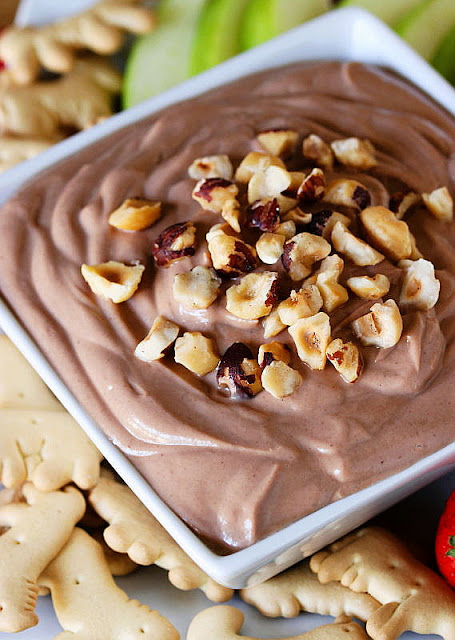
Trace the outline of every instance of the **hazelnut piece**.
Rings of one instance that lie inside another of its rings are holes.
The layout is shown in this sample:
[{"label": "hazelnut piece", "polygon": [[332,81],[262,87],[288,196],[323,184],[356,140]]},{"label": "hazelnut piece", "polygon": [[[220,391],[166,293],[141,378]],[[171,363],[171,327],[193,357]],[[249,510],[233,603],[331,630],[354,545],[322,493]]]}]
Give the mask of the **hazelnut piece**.
[{"label": "hazelnut piece", "polygon": [[331,170],[333,168],[334,160],[334,155],[330,146],[316,134],[311,134],[303,140],[302,150],[304,157],[312,161],[315,165],[327,170]]},{"label": "hazelnut piece", "polygon": [[296,225],[294,221],[290,220],[286,220],[280,223],[276,228],[275,233],[282,235],[287,240],[293,237],[296,233]]},{"label": "hazelnut piece", "polygon": [[275,156],[287,155],[293,151],[298,139],[298,132],[291,129],[271,129],[262,132],[257,135],[257,139],[261,146],[269,153]]},{"label": "hazelnut piece", "polygon": [[285,240],[285,236],[277,233],[263,233],[256,243],[256,249],[259,259],[266,264],[274,264],[279,260],[282,254]]},{"label": "hazelnut piece", "polygon": [[410,208],[420,202],[421,198],[417,193],[410,191],[406,192],[396,192],[390,197],[389,204],[389,209],[395,213],[397,219],[401,220],[405,215]]},{"label": "hazelnut piece", "polygon": [[175,345],[175,361],[199,376],[203,376],[214,370],[218,366],[219,360],[214,347],[213,341],[199,332],[185,332],[182,337],[177,339]]},{"label": "hazelnut piece", "polygon": [[207,234],[208,249],[212,260],[213,266],[219,274],[231,277],[236,277],[240,275],[254,270],[257,265],[256,251],[253,247],[234,236],[226,234],[223,225],[215,225]]},{"label": "hazelnut piece", "polygon": [[181,259],[187,256],[191,256],[195,254],[195,242],[196,228],[191,222],[187,222],[177,223],[166,228],[158,237],[153,244],[152,251],[156,264],[161,267],[167,267],[173,262]]},{"label": "hazelnut piece", "polygon": [[331,255],[324,259],[321,264],[319,271],[316,277],[316,285],[322,297],[324,311],[330,313],[335,309],[343,304],[348,300],[349,294],[345,287],[338,283],[338,279],[343,270],[344,264],[342,259],[337,255]]},{"label": "hazelnut piece", "polygon": [[369,240],[378,249],[390,259],[396,261],[407,258],[410,254],[412,250],[412,245],[410,232],[407,223],[402,220],[398,220],[393,212],[382,206],[369,207],[360,212],[360,218]]},{"label": "hazelnut piece", "polygon": [[337,251],[345,255],[357,265],[362,266],[375,265],[383,260],[384,256],[362,240],[350,233],[344,224],[338,221],[333,228],[331,236],[332,244]]},{"label": "hazelnut piece", "polygon": [[355,334],[365,346],[374,346],[380,348],[391,348],[397,344],[401,336],[403,328],[402,318],[399,310],[394,300],[390,299],[383,303],[376,303],[371,307],[370,312],[352,322],[352,327]]},{"label": "hazelnut piece", "polygon": [[343,223],[347,228],[351,223],[351,219],[347,216],[337,211],[323,210],[313,214],[311,219],[305,230],[310,233],[321,236],[326,239],[330,239],[333,228],[338,221]]},{"label": "hazelnut piece", "polygon": [[371,196],[367,188],[358,181],[350,179],[335,179],[327,185],[323,200],[337,206],[345,206],[355,208],[361,210],[371,205]]},{"label": "hazelnut piece", "polygon": [[269,199],[277,196],[287,189],[291,182],[291,178],[289,173],[285,168],[272,165],[263,170],[256,173],[250,178],[248,185],[248,202],[251,204],[258,200]]},{"label": "hazelnut piece", "polygon": [[226,308],[229,312],[237,317],[247,320],[255,320],[269,314],[277,301],[278,278],[278,274],[275,272],[264,271],[259,273],[251,273],[241,278],[239,283],[228,288],[226,292]]},{"label": "hazelnut piece", "polygon": [[109,216],[108,221],[110,225],[122,230],[136,231],[145,229],[155,223],[161,216],[161,202],[157,201],[153,201],[141,198],[128,198],[122,203],[120,207],[113,211]]},{"label": "hazelnut piece", "polygon": [[203,209],[215,213],[221,214],[226,205],[235,201],[238,194],[238,187],[233,183],[223,178],[206,178],[198,181],[192,193],[193,199],[197,201]]},{"label": "hazelnut piece", "polygon": [[346,382],[350,383],[354,383],[359,377],[363,367],[362,357],[357,346],[351,342],[344,343],[339,337],[328,345],[326,352],[327,358],[332,364]]},{"label": "hazelnut piece", "polygon": [[166,349],[173,344],[177,337],[179,332],[179,326],[162,316],[158,316],[155,320],[148,334],[136,347],[134,354],[137,358],[146,362],[151,362],[162,358]]},{"label": "hazelnut piece", "polygon": [[440,282],[435,276],[435,271],[434,266],[430,261],[423,259],[419,259],[415,261],[407,260],[400,261],[399,265],[404,271],[404,275],[400,295],[399,304],[402,309],[406,311],[418,309],[419,310],[428,310],[434,307],[439,298],[440,288]]},{"label": "hazelnut piece", "polygon": [[274,308],[268,316],[266,316],[262,322],[262,324],[264,331],[264,337],[267,338],[273,337],[277,335],[288,326],[284,324],[280,321],[278,310]]},{"label": "hazelnut piece", "polygon": [[278,305],[277,309],[280,320],[282,323],[289,326],[294,324],[298,319],[309,317],[316,314],[321,309],[323,302],[320,292],[317,286],[310,284],[304,286],[298,292],[292,291],[289,297]]},{"label": "hazelnut piece", "polygon": [[359,169],[366,170],[376,166],[375,150],[373,145],[368,139],[361,139],[353,137],[337,140],[331,142],[331,147],[338,162],[345,165]]},{"label": "hazelnut piece", "polygon": [[253,359],[252,351],[243,343],[239,342],[235,342],[226,350],[219,363],[216,375],[219,387],[228,391],[231,397],[244,398],[251,398],[262,390],[261,378],[261,369],[257,361]]},{"label": "hazelnut piece", "polygon": [[276,398],[283,398],[291,395],[298,389],[302,382],[302,377],[300,373],[281,360],[274,360],[263,369],[261,380],[264,389]]},{"label": "hazelnut piece", "polygon": [[326,350],[331,338],[331,330],[329,317],[325,312],[320,312],[307,318],[301,318],[288,329],[296,345],[298,354],[300,359],[313,370],[321,370],[325,368],[326,362]]},{"label": "hazelnut piece", "polygon": [[254,174],[258,172],[263,171],[270,166],[277,166],[285,169],[285,164],[280,158],[274,155],[258,152],[250,152],[242,161],[236,171],[235,176],[235,181],[241,183],[248,183]]},{"label": "hazelnut piece", "polygon": [[249,207],[247,213],[247,226],[250,228],[257,228],[265,232],[274,232],[280,223],[280,208],[276,198],[268,200],[259,200],[252,203]]},{"label": "hazelnut piece", "polygon": [[226,180],[231,180],[233,173],[233,168],[230,160],[228,156],[224,154],[218,154],[220,155],[215,155],[198,158],[192,163],[188,169],[188,173],[191,178],[198,180],[210,178],[222,178]]},{"label": "hazelnut piece", "polygon": [[306,232],[302,232],[294,236],[285,243],[281,262],[293,281],[301,280],[310,274],[312,265],[316,262],[326,257],[331,252],[331,245],[323,238]]},{"label": "hazelnut piece", "polygon": [[291,352],[289,346],[277,341],[273,341],[273,342],[260,345],[258,352],[258,363],[263,368],[274,361],[281,361],[288,365],[291,359]]},{"label": "hazelnut piece", "polygon": [[89,265],[83,264],[81,267],[81,274],[89,286],[92,292],[115,303],[119,303],[131,298],[136,291],[141,280],[145,267],[142,265],[129,266],[113,260],[107,262],[94,265]]},{"label": "hazelnut piece", "polygon": [[452,221],[453,217],[453,200],[447,187],[441,187],[429,193],[423,193],[422,198],[427,208],[433,216],[440,220],[448,222]]},{"label": "hazelnut piece", "polygon": [[319,200],[324,196],[326,183],[323,171],[319,168],[314,168],[305,178],[301,184],[297,192],[297,198],[300,204],[308,202],[313,202]]},{"label": "hazelnut piece", "polygon": [[220,290],[221,280],[213,269],[203,266],[196,266],[191,271],[179,274],[174,277],[173,286],[173,294],[175,299],[186,309],[207,309],[216,299]]},{"label": "hazelnut piece", "polygon": [[292,221],[296,223],[296,224],[307,225],[312,221],[313,213],[304,212],[300,207],[295,207],[286,213],[284,217],[284,221]]},{"label": "hazelnut piece", "polygon": [[387,294],[390,288],[390,282],[387,276],[379,273],[372,277],[366,275],[360,276],[355,276],[348,279],[347,282],[348,287],[360,298],[370,300],[375,300],[381,298]]}]

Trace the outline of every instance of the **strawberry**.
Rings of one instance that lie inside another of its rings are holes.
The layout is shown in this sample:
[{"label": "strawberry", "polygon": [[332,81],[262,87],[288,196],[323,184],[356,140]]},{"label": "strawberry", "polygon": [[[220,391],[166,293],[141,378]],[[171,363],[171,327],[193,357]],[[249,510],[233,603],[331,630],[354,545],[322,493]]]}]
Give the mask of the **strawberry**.
[{"label": "strawberry", "polygon": [[450,495],[440,519],[436,535],[435,544],[435,549],[436,557],[440,572],[451,586],[455,588],[455,489]]}]

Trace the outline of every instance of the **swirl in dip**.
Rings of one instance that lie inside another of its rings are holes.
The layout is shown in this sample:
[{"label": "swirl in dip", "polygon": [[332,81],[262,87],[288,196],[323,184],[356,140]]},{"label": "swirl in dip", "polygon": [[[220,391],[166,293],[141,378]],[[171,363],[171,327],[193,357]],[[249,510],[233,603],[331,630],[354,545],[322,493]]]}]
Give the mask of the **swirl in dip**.
[{"label": "swirl in dip", "polygon": [[[222,218],[203,210],[191,196],[195,181],[188,177],[188,166],[198,157],[226,153],[236,166],[247,153],[258,148],[255,139],[260,131],[283,127],[298,130],[300,137],[295,156],[289,160],[293,169],[309,170],[311,165],[301,156],[301,139],[314,132],[326,141],[354,136],[371,141],[376,149],[377,166],[364,172],[337,165],[325,178],[352,176],[369,190],[373,205],[389,206],[390,196],[398,191],[430,192],[444,185],[453,190],[455,178],[455,121],[433,102],[390,72],[356,63],[320,62],[287,67],[261,73],[168,109],[91,146],[40,175],[4,205],[0,215],[0,286],[2,295],[79,401],[173,510],[205,540],[226,552],[240,549],[310,512],[398,471],[455,440],[455,406],[451,391],[455,378],[455,225],[435,219],[423,205],[414,206],[405,217],[424,257],[435,265],[442,292],[434,309],[403,312],[403,333],[397,345],[387,349],[361,346],[365,369],[355,384],[347,384],[330,363],[321,371],[313,371],[300,361],[287,329],[271,339],[288,343],[293,349],[292,366],[302,374],[302,385],[290,396],[278,399],[264,391],[249,399],[233,399],[220,392],[214,372],[200,378],[173,361],[172,352],[153,364],[134,357],[135,346],[144,338],[157,314],[177,323],[183,331],[199,331],[213,339],[221,355],[236,341],[244,342],[254,353],[265,340],[261,322],[240,320],[226,310],[224,293],[207,310],[187,311],[172,297],[173,277],[208,261],[205,233]],[[146,265],[138,290],[129,300],[118,305],[93,294],[81,276],[81,263],[94,264],[111,260]],[[169,225],[190,219],[197,228],[197,252],[164,268],[155,266],[151,250],[154,240]],[[108,215],[126,199],[135,195],[163,202],[163,215],[151,228],[137,232],[125,232],[108,225]],[[355,340],[349,323],[367,312],[373,303],[350,294],[349,300],[330,314],[332,337]],[[357,267],[346,258],[341,282],[351,275],[383,273],[392,281],[388,298],[398,300],[402,270],[387,259],[374,266]]]}]

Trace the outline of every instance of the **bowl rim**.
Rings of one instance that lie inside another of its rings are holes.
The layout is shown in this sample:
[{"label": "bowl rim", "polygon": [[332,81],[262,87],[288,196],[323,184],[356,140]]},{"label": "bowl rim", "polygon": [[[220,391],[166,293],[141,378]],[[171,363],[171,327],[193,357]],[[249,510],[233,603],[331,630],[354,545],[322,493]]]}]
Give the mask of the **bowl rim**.
[{"label": "bowl rim", "polygon": [[[362,512],[376,513],[455,467],[455,443],[424,458],[406,469],[380,481],[369,487],[328,505],[298,520],[248,547],[224,556],[211,551],[157,495],[150,486],[83,409],[49,364],[7,305],[0,297],[0,325],[62,403],[129,486],[178,543],[207,574],[222,584],[238,589],[282,570],[296,561],[292,552],[297,548],[302,559],[323,530],[331,539],[324,538],[321,547],[346,532],[346,515]],[[355,60],[389,67],[414,84],[455,116],[455,91],[436,71],[382,22],[365,10],[358,8],[344,8],[334,10],[296,28],[254,49],[241,54],[138,105],[113,116],[96,127],[65,140],[34,158],[10,169],[0,176],[0,206],[16,191],[41,172],[100,139],[164,108],[255,72],[279,66],[294,61],[329,59]],[[370,511],[372,502],[380,507],[374,512]]]}]

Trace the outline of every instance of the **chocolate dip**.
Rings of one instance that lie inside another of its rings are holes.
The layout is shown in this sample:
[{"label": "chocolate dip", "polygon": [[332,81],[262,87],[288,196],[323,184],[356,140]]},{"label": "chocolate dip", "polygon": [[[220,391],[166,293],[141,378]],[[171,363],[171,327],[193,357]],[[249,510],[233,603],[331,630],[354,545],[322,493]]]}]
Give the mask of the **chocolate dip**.
[{"label": "chocolate dip", "polygon": [[[455,440],[455,407],[452,390],[455,380],[455,224],[438,221],[423,207],[413,209],[407,220],[425,258],[434,262],[442,291],[435,309],[405,314],[403,336],[391,349],[362,348],[366,368],[356,384],[347,384],[330,364],[322,371],[312,371],[299,361],[294,349],[292,364],[304,378],[297,393],[280,400],[263,391],[251,399],[235,400],[219,392],[214,372],[200,379],[168,356],[152,364],[139,361],[132,353],[159,313],[175,322],[185,331],[200,331],[214,340],[221,354],[235,341],[242,341],[255,352],[264,339],[260,322],[242,321],[226,312],[224,295],[206,310],[191,313],[179,307],[172,294],[173,276],[207,261],[203,235],[221,218],[205,211],[190,197],[195,183],[186,171],[196,157],[224,153],[237,163],[254,147],[257,132],[276,127],[294,127],[303,137],[314,132],[327,141],[351,135],[369,139],[377,149],[378,165],[366,173],[336,169],[336,175],[350,175],[368,187],[373,203],[388,206],[390,193],[408,188],[421,194],[446,185],[452,192],[455,185],[455,122],[440,107],[391,73],[357,63],[324,62],[293,66],[261,73],[159,113],[95,144],[41,175],[5,204],[0,213],[0,292],[80,402],[175,512],[207,541],[226,551],[240,549],[309,513],[407,466]],[[110,260],[147,266],[137,293],[128,301],[117,305],[94,295],[81,277],[81,263],[94,264]],[[191,218],[198,230],[198,252],[163,269],[155,266],[150,252],[154,240],[168,225]],[[140,196],[163,201],[163,218],[144,232],[124,232],[108,226],[108,215],[128,197]],[[368,311],[372,303],[350,295],[350,301],[331,314],[332,336],[352,339],[349,322]],[[389,297],[398,298],[401,271],[387,260],[374,267],[354,267],[347,259],[343,275],[385,273],[393,283]],[[293,344],[287,330],[273,338]],[[296,158],[296,169],[309,167]]]}]

